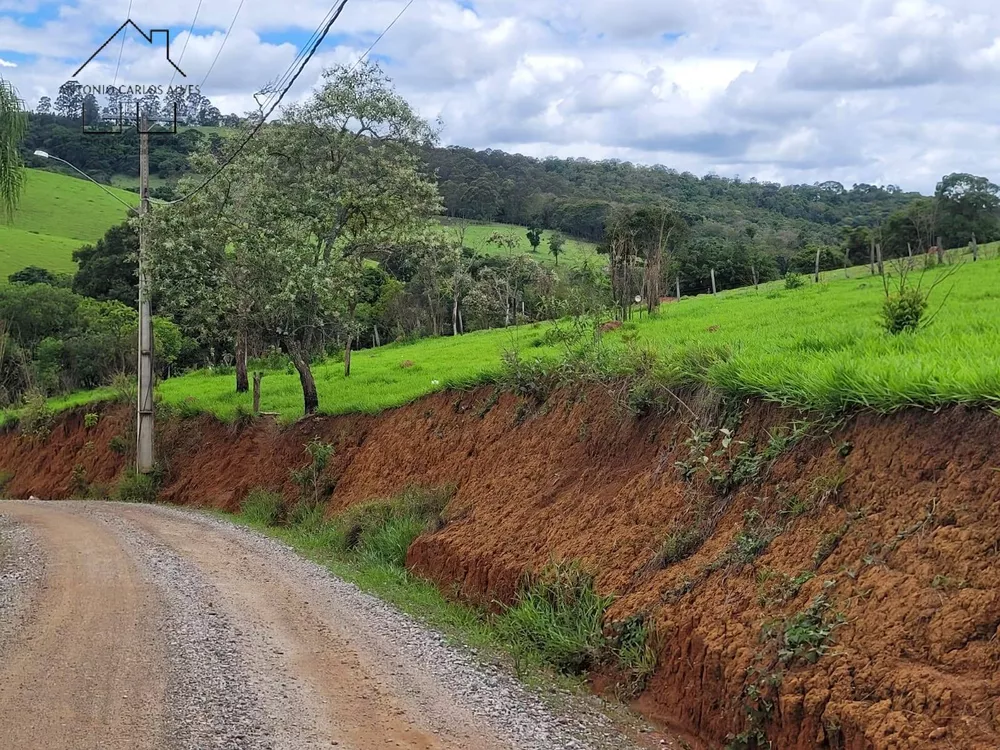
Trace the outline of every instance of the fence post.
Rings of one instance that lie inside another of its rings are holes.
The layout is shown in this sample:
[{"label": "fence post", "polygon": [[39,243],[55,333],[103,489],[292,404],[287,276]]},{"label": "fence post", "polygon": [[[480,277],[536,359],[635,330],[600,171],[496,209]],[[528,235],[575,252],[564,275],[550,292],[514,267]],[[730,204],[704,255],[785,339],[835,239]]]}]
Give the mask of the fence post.
[{"label": "fence post", "polygon": [[711,276],[712,294],[714,295],[717,293],[716,286],[715,272],[713,267],[710,272]]},{"label": "fence post", "polygon": [[681,291],[679,275],[676,278],[676,298],[679,302],[681,298]]},{"label": "fence post", "polygon": [[261,381],[264,374],[263,372],[253,372],[253,413],[256,415],[260,413],[261,385]]},{"label": "fence post", "polygon": [[975,263],[978,259],[978,245],[975,234],[973,232],[971,243],[971,247],[973,259]]}]

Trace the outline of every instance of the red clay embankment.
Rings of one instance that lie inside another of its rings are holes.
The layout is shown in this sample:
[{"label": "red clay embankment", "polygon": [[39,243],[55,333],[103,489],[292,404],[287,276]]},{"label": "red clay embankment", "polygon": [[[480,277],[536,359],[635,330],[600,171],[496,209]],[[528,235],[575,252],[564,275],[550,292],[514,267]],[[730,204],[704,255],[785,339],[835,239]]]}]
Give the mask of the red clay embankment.
[{"label": "red clay embankment", "polygon": [[[439,394],[382,415],[307,419],[284,429],[267,421],[239,429],[204,417],[169,422],[159,439],[170,470],[163,496],[173,502],[233,510],[254,486],[278,487],[292,497],[289,470],[306,464],[303,445],[315,435],[338,446],[329,474],[338,481],[330,501],[331,511],[415,484],[458,486],[443,529],[420,537],[407,555],[412,570],[477,603],[510,600],[523,573],[555,559],[578,559],[596,573],[600,590],[618,595],[611,618],[643,614],[657,626],[660,666],[636,704],[644,713],[720,747],[729,735],[760,727],[777,748],[998,748],[1000,738],[1000,417],[987,411],[952,408],[935,413],[913,410],[889,416],[859,415],[835,427],[814,425],[805,437],[750,471],[736,489],[726,487],[742,460],[776,445],[771,436],[790,433],[798,414],[755,402],[725,416],[705,416],[696,430],[687,411],[636,419],[622,414],[602,389],[557,394],[540,406],[486,389],[466,394]],[[82,411],[66,414],[46,441],[30,443],[11,432],[0,434],[0,471],[14,472],[4,494],[56,498],[74,495],[74,478],[109,486],[125,464],[109,447],[112,438],[129,435],[127,410],[106,406],[97,425],[87,429]],[[823,623],[840,621],[817,661],[780,658],[775,635],[822,594],[829,607]],[[708,537],[689,558],[664,566],[653,558],[670,533],[697,527]],[[734,560],[735,536],[745,530],[771,541],[759,556]],[[748,724],[747,705],[761,712]],[[727,448],[721,426],[734,432]]]}]

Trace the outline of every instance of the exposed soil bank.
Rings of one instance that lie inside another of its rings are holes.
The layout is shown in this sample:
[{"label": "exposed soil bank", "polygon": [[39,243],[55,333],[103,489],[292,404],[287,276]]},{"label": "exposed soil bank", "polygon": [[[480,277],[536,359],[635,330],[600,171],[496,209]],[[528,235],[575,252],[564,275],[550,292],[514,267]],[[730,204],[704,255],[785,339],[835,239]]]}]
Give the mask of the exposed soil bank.
[{"label": "exposed soil bank", "polygon": [[[833,429],[816,425],[773,461],[743,461],[788,433],[799,415],[763,404],[745,405],[741,414],[719,415],[717,405],[692,403],[708,433],[699,440],[687,411],[635,419],[621,414],[603,390],[556,395],[540,406],[485,389],[469,394],[439,394],[382,415],[308,419],[284,429],[268,422],[238,429],[205,417],[169,423],[159,439],[170,470],[164,496],[173,502],[235,510],[245,493],[256,485],[282,489],[292,498],[289,470],[306,464],[303,445],[315,435],[338,446],[329,474],[337,481],[330,510],[396,492],[408,484],[457,485],[444,528],[419,538],[407,555],[409,567],[473,602],[509,601],[522,574],[555,559],[580,559],[595,572],[602,591],[615,593],[614,619],[642,613],[655,622],[661,645],[660,668],[637,703],[646,714],[719,746],[728,736],[761,726],[779,748],[997,748],[1000,740],[1000,418],[989,412],[954,408],[935,413],[914,410],[887,417],[861,415]],[[85,428],[83,411],[65,415],[45,443],[29,444],[13,433],[0,434],[0,470],[15,472],[5,494],[57,498],[73,495],[75,465],[90,483],[111,484],[126,460],[107,448],[113,437],[128,434],[127,411],[109,406],[95,427]],[[789,653],[779,634],[821,594],[829,606],[817,628],[843,621],[819,646],[827,649],[814,665]],[[663,566],[653,560],[671,532],[699,529],[708,537],[687,559]],[[723,425],[735,431],[729,448],[723,447]],[[748,722],[747,705],[759,717]]]}]

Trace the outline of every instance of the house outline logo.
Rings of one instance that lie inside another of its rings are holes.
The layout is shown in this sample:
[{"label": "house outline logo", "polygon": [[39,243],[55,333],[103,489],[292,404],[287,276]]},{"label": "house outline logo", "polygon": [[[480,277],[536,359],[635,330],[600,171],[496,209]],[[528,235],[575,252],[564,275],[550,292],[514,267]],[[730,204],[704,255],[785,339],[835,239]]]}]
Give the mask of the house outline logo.
[{"label": "house outline logo", "polygon": [[129,18],[112,34],[108,38],[73,74],[73,78],[76,78],[83,69],[91,62],[121,33],[129,26],[135,29],[148,44],[153,45],[155,34],[161,33],[166,35],[165,55],[167,60],[171,65],[184,78],[188,77],[170,57],[170,45],[171,31],[168,29],[151,29],[148,34]]},{"label": "house outline logo", "polygon": [[[155,43],[155,35],[165,35],[164,57],[177,74],[186,79],[188,75],[172,60],[170,53],[171,30],[163,28],[150,29],[148,33],[138,26],[132,19],[128,19],[120,25],[72,75],[74,82],[82,71],[121,34],[125,33],[130,26],[152,47]],[[88,126],[85,107],[81,107],[81,123],[85,135],[121,135],[127,127],[121,103],[119,103],[117,121],[109,130],[98,124],[96,129]],[[140,102],[136,101],[136,110],[134,126],[140,134],[155,135],[168,135],[177,133],[177,103],[173,103],[173,115],[169,130],[142,129],[139,124],[141,120]],[[83,86],[82,90],[94,89],[101,93],[103,89],[116,89],[123,90],[127,87],[123,83],[122,87],[110,86]],[[146,88],[163,90],[164,86],[147,86]],[[199,86],[188,86],[186,88],[198,90]],[[172,80],[169,89],[173,90]]]}]

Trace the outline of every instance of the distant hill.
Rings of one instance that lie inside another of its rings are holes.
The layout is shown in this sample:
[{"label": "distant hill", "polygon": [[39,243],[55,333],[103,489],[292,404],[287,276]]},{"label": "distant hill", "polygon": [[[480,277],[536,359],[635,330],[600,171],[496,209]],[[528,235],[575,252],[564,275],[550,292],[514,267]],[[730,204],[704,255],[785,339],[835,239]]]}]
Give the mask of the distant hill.
[{"label": "distant hill", "polygon": [[[95,242],[113,225],[122,221],[127,213],[125,207],[97,186],[85,180],[29,168],[26,188],[12,226],[0,225],[0,283],[5,283],[9,275],[25,267],[35,265],[56,272],[73,272],[72,252],[83,245]],[[136,194],[108,187],[128,203],[135,205],[139,202]]]}]

